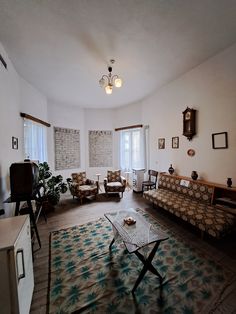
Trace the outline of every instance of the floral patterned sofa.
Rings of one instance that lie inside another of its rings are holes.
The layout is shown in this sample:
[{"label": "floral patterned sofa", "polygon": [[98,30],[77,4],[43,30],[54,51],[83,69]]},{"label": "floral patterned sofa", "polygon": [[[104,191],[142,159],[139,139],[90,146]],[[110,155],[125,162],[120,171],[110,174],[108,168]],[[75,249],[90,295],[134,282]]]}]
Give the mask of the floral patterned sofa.
[{"label": "floral patterned sofa", "polygon": [[205,232],[216,238],[222,237],[231,231],[235,225],[235,216],[223,210],[212,204],[214,191],[214,186],[197,181],[187,180],[188,186],[183,186],[184,183],[180,177],[165,174],[161,174],[158,183],[158,189],[146,191],[143,193],[143,197],[154,204],[164,209],[188,222],[201,230],[202,237]]}]

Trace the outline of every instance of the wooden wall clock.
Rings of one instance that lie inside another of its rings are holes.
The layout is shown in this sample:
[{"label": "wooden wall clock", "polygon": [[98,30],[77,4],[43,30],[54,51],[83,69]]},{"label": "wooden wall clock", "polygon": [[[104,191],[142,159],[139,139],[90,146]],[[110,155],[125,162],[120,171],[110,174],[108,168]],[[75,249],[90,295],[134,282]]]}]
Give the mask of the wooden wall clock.
[{"label": "wooden wall clock", "polygon": [[196,133],[196,111],[195,109],[191,109],[187,107],[185,111],[183,111],[183,135],[187,137],[190,141],[192,138]]}]

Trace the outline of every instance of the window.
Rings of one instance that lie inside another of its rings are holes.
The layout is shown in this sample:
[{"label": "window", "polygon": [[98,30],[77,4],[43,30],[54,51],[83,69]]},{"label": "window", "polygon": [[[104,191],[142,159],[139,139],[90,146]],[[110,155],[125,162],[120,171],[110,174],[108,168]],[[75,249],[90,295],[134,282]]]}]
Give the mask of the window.
[{"label": "window", "polygon": [[139,129],[134,129],[124,130],[120,132],[120,165],[121,169],[125,171],[129,171],[133,169],[134,168],[141,168],[145,169],[146,167],[146,130],[149,128],[137,128]]},{"label": "window", "polygon": [[25,158],[32,160],[37,160],[41,162],[47,161],[47,133],[46,126],[43,125],[39,123],[34,122],[28,119],[24,119],[24,150]]}]

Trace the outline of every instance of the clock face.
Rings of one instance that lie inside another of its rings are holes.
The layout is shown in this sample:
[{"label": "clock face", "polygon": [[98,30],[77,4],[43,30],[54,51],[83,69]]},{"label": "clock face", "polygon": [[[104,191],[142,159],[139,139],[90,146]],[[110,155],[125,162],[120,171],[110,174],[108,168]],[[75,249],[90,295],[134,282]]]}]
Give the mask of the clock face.
[{"label": "clock face", "polygon": [[191,112],[187,111],[189,112],[186,112],[185,116],[185,120],[190,120],[191,116]]}]

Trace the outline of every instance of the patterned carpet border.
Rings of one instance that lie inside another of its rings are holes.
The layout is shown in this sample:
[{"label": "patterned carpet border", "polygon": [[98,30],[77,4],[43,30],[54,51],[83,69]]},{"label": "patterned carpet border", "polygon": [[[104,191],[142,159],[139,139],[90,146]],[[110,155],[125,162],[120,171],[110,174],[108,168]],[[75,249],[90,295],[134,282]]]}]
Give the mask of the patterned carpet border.
[{"label": "patterned carpet border", "polygon": [[217,306],[217,302],[224,291],[235,279],[232,272],[211,259],[202,252],[192,246],[184,239],[170,230],[166,230],[166,226],[159,222],[156,218],[142,210],[136,209],[155,226],[168,234],[170,238],[161,244],[152,263],[163,274],[167,274],[162,288],[159,284],[158,278],[148,271],[144,277],[133,298],[130,292],[143,266],[134,254],[128,254],[122,243],[115,243],[110,256],[108,247],[113,235],[111,226],[108,221],[104,218],[81,225],[66,228],[50,232],[48,303],[47,312],[60,314],[67,313],[148,313],[152,314],[159,313],[182,313],[186,314],[199,313],[213,313]]}]

